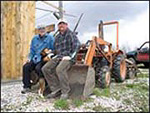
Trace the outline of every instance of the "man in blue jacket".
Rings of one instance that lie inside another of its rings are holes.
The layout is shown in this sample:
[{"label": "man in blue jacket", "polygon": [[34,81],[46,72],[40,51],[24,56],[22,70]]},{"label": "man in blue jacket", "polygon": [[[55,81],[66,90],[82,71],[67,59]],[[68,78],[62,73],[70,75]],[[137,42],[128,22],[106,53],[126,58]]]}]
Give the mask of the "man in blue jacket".
[{"label": "man in blue jacket", "polygon": [[46,33],[46,30],[44,25],[40,25],[39,27],[38,25],[39,34],[34,36],[31,42],[30,48],[30,52],[28,58],[28,59],[24,65],[23,68],[23,91],[22,89],[21,93],[25,93],[30,91],[31,87],[30,78],[30,74],[34,69],[36,73],[37,73],[39,77],[44,77],[41,70],[42,66],[46,63],[44,62],[43,62],[41,54],[40,54],[43,49],[46,48],[53,50],[54,49],[53,47],[54,41],[54,37]]}]

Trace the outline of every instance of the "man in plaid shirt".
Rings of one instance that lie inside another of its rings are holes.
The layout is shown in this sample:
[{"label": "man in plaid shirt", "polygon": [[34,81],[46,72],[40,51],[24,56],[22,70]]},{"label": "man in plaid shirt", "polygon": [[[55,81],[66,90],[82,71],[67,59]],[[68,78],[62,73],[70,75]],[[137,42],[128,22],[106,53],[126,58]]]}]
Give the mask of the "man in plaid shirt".
[{"label": "man in plaid shirt", "polygon": [[60,21],[59,19],[58,26],[59,34],[56,36],[54,45],[56,56],[54,57],[43,66],[42,71],[47,82],[52,92],[48,96],[47,94],[47,98],[53,98],[61,94],[61,99],[67,99],[69,95],[70,88],[68,78],[67,72],[73,64],[72,62],[78,49],[80,45],[80,43],[77,37],[68,27],[67,21],[63,19],[61,19]]}]

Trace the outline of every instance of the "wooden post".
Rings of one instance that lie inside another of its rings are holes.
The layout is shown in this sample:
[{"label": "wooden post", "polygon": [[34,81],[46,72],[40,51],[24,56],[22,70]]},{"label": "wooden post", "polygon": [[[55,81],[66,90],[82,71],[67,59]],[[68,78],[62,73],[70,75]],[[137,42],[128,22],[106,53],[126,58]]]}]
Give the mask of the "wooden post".
[{"label": "wooden post", "polygon": [[0,76],[4,79],[8,78],[9,79],[15,79],[22,76],[22,67],[24,62],[27,58],[29,51],[30,42],[35,33],[35,1],[3,1],[1,5],[2,5],[2,26],[1,26],[3,30],[2,33],[2,50],[2,60],[1,64],[2,68],[2,76]]}]

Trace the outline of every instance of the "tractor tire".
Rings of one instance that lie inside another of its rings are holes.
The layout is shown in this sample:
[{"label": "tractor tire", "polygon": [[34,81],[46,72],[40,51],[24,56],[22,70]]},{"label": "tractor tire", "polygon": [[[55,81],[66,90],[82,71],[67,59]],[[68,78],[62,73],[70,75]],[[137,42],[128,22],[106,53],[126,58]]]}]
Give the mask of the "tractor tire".
[{"label": "tractor tire", "polygon": [[130,62],[131,60],[136,66],[136,62],[134,58],[129,58]]},{"label": "tractor tire", "polygon": [[135,70],[129,70],[129,72],[127,72],[128,79],[134,79],[136,75],[136,74]]},{"label": "tractor tire", "polygon": [[108,64],[108,63],[105,58],[99,59],[96,58],[92,60],[95,62],[93,62],[93,66],[95,70],[95,78],[96,84],[97,84],[99,76],[99,72],[100,72],[102,67],[105,66],[109,65]]},{"label": "tractor tire", "polygon": [[[125,77],[128,79],[134,79],[135,77],[136,75],[137,77],[137,73],[135,68],[127,68],[127,76]],[[136,66],[136,62],[133,58],[129,58],[130,62],[131,60]],[[128,67],[129,64],[127,62],[127,67]]]},{"label": "tractor tire", "polygon": [[116,82],[123,82],[125,80],[126,76],[126,69],[127,69],[124,55],[120,54],[117,56],[116,57],[113,63],[112,74]]},{"label": "tractor tire", "polygon": [[106,88],[110,86],[111,78],[110,68],[107,66],[103,66],[101,69],[100,73],[99,71],[98,85],[100,88]]}]

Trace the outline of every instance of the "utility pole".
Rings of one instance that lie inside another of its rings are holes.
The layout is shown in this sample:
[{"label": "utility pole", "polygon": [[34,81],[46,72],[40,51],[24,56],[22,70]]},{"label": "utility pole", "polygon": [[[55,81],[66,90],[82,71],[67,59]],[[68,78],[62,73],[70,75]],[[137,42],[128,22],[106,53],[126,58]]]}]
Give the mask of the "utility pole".
[{"label": "utility pole", "polygon": [[[44,3],[58,10],[58,12],[50,10],[46,9],[38,8],[37,7],[35,8],[41,10],[46,11],[53,12],[54,16],[58,19],[63,19],[63,17],[64,15],[72,17],[77,17],[75,16],[74,15],[65,13],[65,10],[63,8],[63,1],[58,1],[58,7],[46,1],[41,1]],[[57,14],[58,13],[58,16]]]},{"label": "utility pole", "polygon": [[59,1],[59,15],[62,20],[63,18],[63,5],[62,1]]}]

